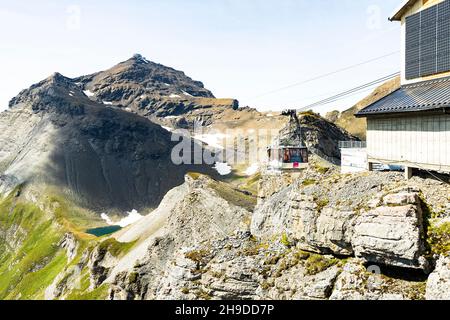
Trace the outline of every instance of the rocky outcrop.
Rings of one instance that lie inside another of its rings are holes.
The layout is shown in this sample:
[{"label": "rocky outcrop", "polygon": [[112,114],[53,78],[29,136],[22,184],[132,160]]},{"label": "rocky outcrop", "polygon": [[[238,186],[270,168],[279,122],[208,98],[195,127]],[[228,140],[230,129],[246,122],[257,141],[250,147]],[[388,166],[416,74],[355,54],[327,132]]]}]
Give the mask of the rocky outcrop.
[{"label": "rocky outcrop", "polygon": [[27,232],[20,226],[16,224],[14,224],[6,228],[2,228],[0,225],[0,242],[5,245],[7,251],[13,252],[17,250],[21,247],[27,236]]},{"label": "rocky outcrop", "polygon": [[266,201],[262,206],[258,207],[253,216],[251,230],[255,236],[267,239],[277,235],[285,234],[290,238],[298,243],[303,249],[326,253],[332,253],[342,255],[351,255],[353,252],[351,242],[353,224],[356,214],[351,211],[341,211],[330,208],[320,208],[312,196],[300,195],[295,188],[289,188],[272,197],[270,201]]},{"label": "rocky outcrop", "polygon": [[100,286],[106,280],[108,276],[111,271],[111,266],[115,264],[117,261],[111,254],[108,250],[108,247],[100,245],[95,248],[90,254],[87,266],[89,270],[90,280],[90,288],[94,289]]},{"label": "rocky outcrop", "polygon": [[235,250],[242,247],[244,240],[249,234],[244,233],[236,239],[232,239],[214,242],[211,247],[207,248],[186,249],[175,255],[173,265],[169,270],[156,295],[156,299],[217,299],[226,300],[245,299],[257,299],[256,291],[258,287],[258,275],[254,272],[255,268],[255,262],[251,257],[241,256],[237,256],[230,252],[226,257],[223,245],[227,243],[232,246],[231,250]]},{"label": "rocky outcrop", "polygon": [[[244,230],[245,237],[249,238],[248,223],[251,213],[246,210],[253,201],[252,197],[239,192],[222,183],[213,180],[205,176],[187,175],[185,184],[186,190],[181,190],[174,206],[168,206],[164,200],[161,205],[165,208],[158,208],[154,213],[165,217],[161,220],[155,217],[153,221],[144,220],[140,223],[146,224],[146,229],[154,229],[153,234],[144,234],[148,239],[140,239],[143,244],[147,243],[145,256],[139,258],[137,266],[129,270],[112,270],[115,275],[111,280],[112,286],[110,294],[111,299],[121,299],[128,296],[134,299],[178,299],[183,293],[184,283],[189,283],[198,279],[204,264],[212,258],[215,251],[214,246],[210,247],[207,243],[231,234],[237,230]],[[128,257],[137,257],[132,250],[124,259]],[[203,295],[202,290],[198,289],[196,294]],[[139,280],[129,281],[134,279],[134,275],[138,275]],[[130,261],[132,265],[136,265],[135,261]],[[173,198],[174,193],[167,196]],[[136,253],[140,250],[138,244]],[[157,228],[152,224],[158,224]],[[137,224],[136,230],[140,229]],[[228,291],[223,287],[224,292]]]},{"label": "rocky outcrop", "polygon": [[417,192],[400,191],[401,192],[384,196],[381,200],[375,200],[374,205],[377,201],[381,202],[381,206],[372,209],[361,214],[356,221],[352,241],[353,246],[356,256],[371,262],[401,267],[427,269],[428,263],[424,257],[425,251],[423,220],[421,206],[419,196]]},{"label": "rocky outcrop", "polygon": [[429,277],[427,282],[426,295],[426,300],[450,300],[450,257],[446,257],[442,256],[437,262],[435,270]]},{"label": "rocky outcrop", "polygon": [[304,189],[298,184],[294,184],[262,202],[255,211],[252,221],[251,230],[254,235],[263,239],[269,239],[275,235],[286,235],[304,249],[322,253],[330,253],[338,255],[355,255],[367,261],[401,267],[427,269],[428,265],[424,257],[425,247],[422,211],[418,190],[397,190],[385,195],[380,194],[369,201],[366,207],[347,209],[331,207],[328,199],[307,195]]},{"label": "rocky outcrop", "polygon": [[[422,203],[417,188],[398,188],[397,176],[392,174],[394,188],[374,188],[369,180],[350,178],[341,183],[346,186],[339,189],[313,185],[308,181],[285,181],[280,184],[274,182],[273,186],[288,185],[272,195],[270,190],[266,190],[254,212],[249,232],[235,219],[228,224],[218,219],[225,227],[225,232],[217,233],[209,227],[214,224],[199,217],[211,215],[213,208],[203,201],[208,199],[230,217],[240,211],[227,210],[220,200],[213,200],[208,178],[188,179],[189,190],[175,207],[171,209],[173,216],[167,220],[172,232],[157,239],[149,246],[147,255],[130,271],[118,274],[112,283],[110,298],[115,299],[278,299],[386,300],[425,299],[425,293],[427,264],[425,259]],[[428,298],[440,299],[438,291],[446,291],[448,266],[441,261],[428,281]],[[344,206],[334,199],[344,192],[352,192]],[[200,221],[208,236],[189,221]],[[187,233],[178,228],[181,224],[186,225]],[[334,179],[331,172],[326,179]],[[189,214],[180,220],[183,212]],[[366,192],[360,193],[361,188],[367,188]],[[320,187],[321,197],[316,196]],[[212,241],[200,241],[207,238]],[[329,201],[324,201],[329,194]]]},{"label": "rocky outcrop", "polygon": [[340,141],[358,141],[359,139],[336,125],[317,114],[310,112],[305,113],[301,114],[300,113],[298,122],[292,118],[288,125],[281,130],[278,138],[277,139],[281,145],[289,145],[294,146],[303,145],[307,146],[310,152],[334,164],[340,164],[341,154],[338,143]]},{"label": "rocky outcrop", "polygon": [[69,262],[70,262],[74,259],[77,254],[78,247],[78,243],[75,237],[72,233],[68,233],[66,234],[65,234],[59,245],[63,248],[66,249],[66,253],[68,261]]},{"label": "rocky outcrop", "polygon": [[[45,290],[44,296],[46,300],[65,299],[67,295],[74,291],[82,289],[82,284],[84,273],[89,261],[90,252],[86,249],[82,254],[79,260],[74,264],[72,264],[65,268],[53,281]],[[71,239],[69,243],[73,242]],[[69,261],[73,263],[73,260]],[[72,236],[67,236],[70,238]]]},{"label": "rocky outcrop", "polygon": [[[259,290],[260,298],[265,299],[272,299],[277,300],[281,299],[286,300],[325,300],[329,298],[334,286],[336,279],[341,271],[340,267],[336,265],[321,271],[316,274],[309,274],[305,267],[302,263],[300,263],[288,269],[281,274],[275,273],[274,278],[269,278],[262,283]],[[267,286],[271,287],[267,290],[263,290]]]},{"label": "rocky outcrop", "polygon": [[[342,272],[337,279],[330,297],[330,300],[404,300],[413,298],[409,296],[411,289],[407,287],[402,289],[400,281],[397,283],[398,287],[389,283],[379,274],[372,274],[364,267],[361,260],[354,260],[346,264],[343,268]],[[420,297],[420,293],[418,291],[416,296]]]}]

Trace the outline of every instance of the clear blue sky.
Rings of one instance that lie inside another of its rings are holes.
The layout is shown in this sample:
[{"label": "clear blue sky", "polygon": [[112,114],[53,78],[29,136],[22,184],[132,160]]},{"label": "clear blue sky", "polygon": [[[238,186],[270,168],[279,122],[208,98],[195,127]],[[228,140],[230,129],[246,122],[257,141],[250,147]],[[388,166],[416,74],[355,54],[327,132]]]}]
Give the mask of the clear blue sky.
[{"label": "clear blue sky", "polygon": [[[239,99],[242,105],[249,105],[264,110],[300,107],[399,70],[399,54],[365,66],[301,86],[259,97],[267,92],[400,49],[400,28],[398,24],[386,19],[399,4],[400,0],[170,0],[133,0],[129,1],[107,0],[88,1],[34,0],[0,1],[0,110],[6,108],[8,101],[21,90],[57,71],[70,77],[91,73],[108,68],[138,52],[150,60],[173,67],[200,81],[218,97],[231,97]],[[318,110],[350,107],[362,95],[358,95]]]}]

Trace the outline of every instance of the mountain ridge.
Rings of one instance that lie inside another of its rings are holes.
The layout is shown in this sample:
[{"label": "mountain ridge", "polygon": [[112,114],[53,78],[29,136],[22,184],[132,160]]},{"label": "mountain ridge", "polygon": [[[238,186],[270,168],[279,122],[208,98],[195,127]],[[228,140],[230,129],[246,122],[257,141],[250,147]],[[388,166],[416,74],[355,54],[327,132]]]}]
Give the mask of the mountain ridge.
[{"label": "mountain ridge", "polygon": [[[184,181],[184,176],[187,172],[199,170],[214,175],[214,170],[206,165],[189,165],[175,166],[171,160],[171,151],[176,142],[171,142],[171,133],[142,116],[90,99],[74,81],[55,72],[53,75],[23,91],[10,101],[10,109],[0,114],[0,140],[4,146],[0,156],[0,166],[3,184],[17,182],[32,182],[59,186],[81,204],[96,210],[128,211],[132,209],[143,209],[156,206],[168,190]],[[10,130],[11,126],[17,128],[12,139]],[[2,188],[11,190],[14,185]]]}]

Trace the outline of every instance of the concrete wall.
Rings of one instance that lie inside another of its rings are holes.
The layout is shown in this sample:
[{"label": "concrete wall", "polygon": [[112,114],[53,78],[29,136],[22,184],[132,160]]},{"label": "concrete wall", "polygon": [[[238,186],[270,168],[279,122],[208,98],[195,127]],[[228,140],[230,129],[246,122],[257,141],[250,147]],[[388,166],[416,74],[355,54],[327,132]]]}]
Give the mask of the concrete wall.
[{"label": "concrete wall", "polygon": [[406,43],[405,39],[406,35],[406,17],[419,12],[432,6],[444,1],[445,0],[418,0],[414,5],[406,11],[402,18],[401,23],[401,85],[415,83],[422,81],[431,80],[450,76],[450,72],[447,72],[435,75],[408,80],[405,77],[405,59]]},{"label": "concrete wall", "polygon": [[341,173],[344,174],[354,173],[367,171],[368,167],[367,154],[367,149],[363,148],[359,149],[357,148],[353,148],[345,149],[344,147],[341,151]]},{"label": "concrete wall", "polygon": [[379,162],[389,164],[393,164],[407,166],[422,169],[450,172],[450,115],[444,115],[422,116],[411,116],[384,118],[368,118],[367,145],[367,150],[369,162],[375,163]]}]

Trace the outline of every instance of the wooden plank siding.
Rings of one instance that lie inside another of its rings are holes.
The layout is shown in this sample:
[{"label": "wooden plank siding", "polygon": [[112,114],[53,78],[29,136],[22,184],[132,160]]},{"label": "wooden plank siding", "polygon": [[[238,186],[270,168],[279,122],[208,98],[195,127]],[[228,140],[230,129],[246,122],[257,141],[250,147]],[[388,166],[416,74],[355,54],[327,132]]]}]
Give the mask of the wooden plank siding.
[{"label": "wooden plank siding", "polygon": [[367,144],[368,156],[369,162],[380,162],[390,164],[395,164],[424,169],[450,172],[450,115],[432,115],[428,116],[424,115],[416,116],[411,115],[406,117],[368,118]]}]

